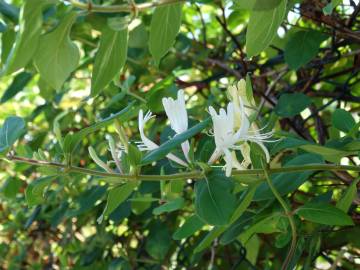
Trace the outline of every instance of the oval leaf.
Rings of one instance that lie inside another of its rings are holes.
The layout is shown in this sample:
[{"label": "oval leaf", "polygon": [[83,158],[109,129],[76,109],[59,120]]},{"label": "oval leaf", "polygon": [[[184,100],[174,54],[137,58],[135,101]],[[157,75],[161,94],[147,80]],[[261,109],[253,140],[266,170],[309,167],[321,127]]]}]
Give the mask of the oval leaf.
[{"label": "oval leaf", "polygon": [[76,18],[77,14],[76,12],[72,12],[62,19],[58,27],[53,31],[40,37],[40,43],[37,51],[35,55],[35,65],[39,72],[42,78],[48,85],[57,90],[61,88],[63,84],[69,76],[77,67],[80,57],[79,50],[75,43],[70,40],[69,36],[71,28]]},{"label": "oval leaf", "polygon": [[274,109],[276,114],[282,117],[291,117],[296,115],[303,111],[306,108],[311,104],[311,99],[307,96],[305,94],[299,93],[294,93],[290,94],[286,93],[281,95],[277,104],[275,108]]},{"label": "oval leaf", "polygon": [[176,230],[172,237],[173,237],[174,240],[180,240],[186,238],[187,238],[192,235],[197,231],[201,229],[205,224],[204,223],[198,216],[194,215],[186,219],[185,223],[179,228]]},{"label": "oval leaf", "polygon": [[253,56],[258,54],[269,46],[276,35],[278,29],[284,18],[286,12],[286,8],[287,0],[282,0],[280,4],[274,8],[269,10],[253,10],[251,13],[247,31],[246,36],[246,50],[249,57]]},{"label": "oval leaf", "polygon": [[327,225],[336,225],[340,226],[353,225],[352,219],[341,210],[329,204],[321,203],[307,203],[296,210],[296,213],[303,218],[309,221],[316,223]]},{"label": "oval leaf", "polygon": [[157,63],[159,63],[161,59],[168,51],[173,44],[178,33],[180,28],[181,23],[182,7],[182,3],[167,4],[169,5],[160,6],[156,8],[152,18],[150,27],[149,48],[151,54],[154,58]]},{"label": "oval leaf", "polygon": [[311,30],[309,31],[299,31],[292,35],[289,40],[285,47],[285,53],[284,55],[286,63],[290,66],[290,68],[295,70],[299,68],[307,63],[316,56],[319,50],[320,45],[328,36],[317,31]]},{"label": "oval leaf", "polygon": [[356,123],[354,119],[351,114],[343,109],[336,109],[333,114],[332,117],[332,123],[335,128],[339,130],[347,133],[348,132],[354,127]]},{"label": "oval leaf", "polygon": [[91,83],[91,95],[96,96],[107,84],[111,82],[114,77],[118,74],[125,63],[127,55],[128,39],[128,30],[129,29],[125,28],[119,31],[116,31],[106,26],[102,33],[99,50],[96,55],[95,60]]},{"label": "oval leaf", "polygon": [[40,36],[41,32],[42,22],[42,11],[43,7],[47,0],[26,0],[24,4],[21,9],[20,16],[20,29],[17,35],[14,47],[12,49],[7,59],[5,70],[5,74],[9,74],[14,72],[27,65],[34,55],[38,46]]},{"label": "oval leaf", "polygon": [[15,116],[11,116],[6,119],[3,125],[0,130],[0,153],[2,153],[8,150],[15,142],[25,131],[25,123],[23,119],[19,117]]},{"label": "oval leaf", "polygon": [[195,210],[197,215],[203,220],[209,224],[214,225],[226,225],[229,221],[235,209],[235,202],[236,200],[234,195],[232,192],[232,183],[229,179],[222,175],[213,173],[206,180],[202,180],[198,181],[195,185]]}]

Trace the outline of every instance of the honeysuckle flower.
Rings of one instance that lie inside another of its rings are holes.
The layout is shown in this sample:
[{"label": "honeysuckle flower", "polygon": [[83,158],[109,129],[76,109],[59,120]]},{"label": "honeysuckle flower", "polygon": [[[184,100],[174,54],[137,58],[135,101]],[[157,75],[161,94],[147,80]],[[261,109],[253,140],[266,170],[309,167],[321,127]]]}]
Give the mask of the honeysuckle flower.
[{"label": "honeysuckle flower", "polygon": [[[184,91],[180,89],[177,94],[177,99],[175,100],[170,97],[162,99],[162,103],[166,114],[170,122],[171,128],[177,133],[175,134],[180,134],[184,132],[188,129],[188,118],[187,111],[185,106]],[[186,159],[189,161],[189,152],[190,148],[189,141],[187,140],[181,144],[182,149]]]},{"label": "honeysuckle flower", "polygon": [[[232,102],[228,103],[227,107],[227,111],[221,108],[218,115],[212,106],[209,107],[209,112],[212,118],[216,148],[209,160],[210,164],[216,161],[220,156],[224,155],[226,176],[230,176],[232,168],[243,169],[247,167],[250,163],[250,149],[246,142],[253,142],[257,144],[261,147],[265,154],[268,163],[270,159],[269,153],[263,142],[271,141],[269,139],[273,134],[272,132],[261,134],[256,130],[250,130],[250,122],[245,113],[243,101],[240,97],[237,97],[239,102],[239,110],[237,110]],[[244,156],[244,160],[242,164],[239,163],[233,150],[240,150]],[[237,121],[239,121],[239,126],[237,126]]]},{"label": "honeysuckle flower", "polygon": [[[142,110],[140,110],[138,119],[140,136],[142,141],[142,144],[138,145],[138,146],[141,151],[152,150],[153,150],[159,147],[159,145],[158,145],[146,137],[144,130],[145,124],[153,117],[151,112],[149,111],[147,112],[145,116],[144,115]],[[183,166],[187,167],[189,165],[188,164],[176,156],[170,153],[165,157]]]}]

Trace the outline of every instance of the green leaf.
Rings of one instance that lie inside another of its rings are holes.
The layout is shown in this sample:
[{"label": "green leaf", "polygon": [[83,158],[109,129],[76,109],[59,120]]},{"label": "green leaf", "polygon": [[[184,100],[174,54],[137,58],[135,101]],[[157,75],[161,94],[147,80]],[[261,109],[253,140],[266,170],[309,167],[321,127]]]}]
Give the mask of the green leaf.
[{"label": "green leaf", "polygon": [[138,147],[132,144],[130,144],[128,145],[129,149],[128,154],[129,161],[131,165],[136,167],[136,166],[140,165],[142,158],[142,153],[138,148]]},{"label": "green leaf", "polygon": [[13,5],[7,3],[3,0],[0,0],[0,13],[12,21],[12,22],[17,23],[19,18],[19,12],[18,8]]},{"label": "green leaf", "polygon": [[7,199],[15,198],[19,190],[23,183],[24,182],[17,178],[8,178],[2,186],[0,190],[4,195]]},{"label": "green leaf", "polygon": [[158,148],[146,154],[142,160],[142,165],[145,165],[151,163],[160,159],[164,157],[170,152],[177,147],[181,145],[181,143],[192,137],[200,132],[204,129],[209,125],[211,119],[209,118],[208,118],[194,126],[186,131],[180,134],[174,136],[174,137],[163,144]]},{"label": "green leaf", "polygon": [[341,210],[329,204],[321,203],[308,203],[296,209],[296,213],[303,218],[309,221],[316,223],[327,225],[336,225],[341,226],[352,225],[354,224],[351,218],[347,215]]},{"label": "green leaf", "polygon": [[108,126],[110,124],[116,119],[119,121],[125,121],[132,117],[132,116],[137,114],[138,108],[134,107],[135,102],[131,102],[129,105],[119,112],[115,114],[113,114],[108,117],[89,127],[85,128],[74,134],[67,134],[64,140],[63,149],[65,153],[70,154],[74,151],[80,141],[87,136],[92,133],[100,129],[100,128]]},{"label": "green leaf", "polygon": [[27,72],[22,72],[18,74],[17,74],[15,78],[13,80],[11,84],[5,91],[2,97],[1,96],[0,104],[3,103],[4,103],[13,97],[18,93],[24,89],[24,88],[32,78],[32,74]]},{"label": "green leaf", "polygon": [[311,104],[311,99],[307,96],[305,94],[299,93],[294,93],[290,94],[286,93],[280,96],[279,100],[274,109],[275,113],[280,116],[283,117],[291,117],[296,115],[303,111],[306,108]]},{"label": "green leaf", "polygon": [[194,250],[194,253],[196,253],[200,252],[210,246],[213,241],[219,236],[221,235],[221,233],[225,230],[221,227],[214,227],[202,240],[196,247]]},{"label": "green leaf", "polygon": [[332,123],[335,128],[339,130],[347,133],[348,132],[357,124],[351,114],[343,109],[336,109],[332,115]]},{"label": "green leaf", "polygon": [[7,118],[6,119],[3,125],[0,129],[0,153],[3,153],[7,151],[15,142],[25,131],[25,123],[23,119],[19,117],[15,116],[11,116]]},{"label": "green leaf", "polygon": [[[281,195],[284,195],[294,191],[295,190],[304,183],[313,172],[311,171],[303,171],[305,172],[285,173],[275,174],[271,175],[272,182],[275,187]],[[295,157],[286,163],[283,167],[287,167],[291,166],[311,164],[319,164],[324,162],[320,155],[313,154],[303,154]],[[265,200],[269,199],[274,198],[273,194],[267,183],[262,183],[258,188],[255,194],[254,199],[256,201]]]},{"label": "green leaf", "polygon": [[91,83],[91,96],[95,96],[101,92],[105,86],[107,86],[112,80],[120,71],[124,65],[127,57],[128,29],[126,28],[120,31],[116,31],[106,26],[102,33],[99,50],[98,50],[96,55],[95,60]]},{"label": "green leaf", "polygon": [[157,63],[159,63],[162,57],[166,54],[173,44],[178,33],[180,28],[181,23],[182,7],[183,3],[175,3],[157,7],[154,12],[152,18],[150,27],[149,48],[151,54],[154,58]]},{"label": "green leaf", "polygon": [[252,9],[257,10],[264,10],[273,9],[278,6],[281,2],[283,0],[245,0],[233,0],[234,4],[233,8],[235,9],[239,9],[252,10]]},{"label": "green leaf", "polygon": [[15,44],[10,53],[7,59],[5,67],[5,74],[10,74],[26,66],[33,57],[38,47],[42,26],[42,10],[44,6],[47,2],[47,0],[26,0],[21,8],[20,17],[20,28],[16,38]]},{"label": "green leaf", "polygon": [[44,200],[44,189],[54,180],[55,176],[49,176],[45,177],[39,178],[31,182],[27,187],[25,191],[25,194],[26,200],[29,206],[33,206],[42,203]]},{"label": "green leaf", "polygon": [[232,191],[233,184],[230,179],[221,174],[212,173],[204,180],[197,181],[195,185],[195,211],[198,216],[208,224],[220,226],[228,224],[233,213],[235,209],[235,205],[236,201],[235,197]]},{"label": "green leaf", "polygon": [[39,47],[38,48],[35,55],[35,65],[43,80],[54,89],[59,90],[70,75],[77,67],[79,62],[80,56],[79,50],[75,43],[71,41],[69,36],[71,28],[77,17],[77,12],[71,12],[65,16],[55,30],[40,37]]},{"label": "green leaf", "polygon": [[307,63],[316,56],[319,50],[320,45],[328,36],[321,33],[313,30],[307,31],[302,30],[295,33],[291,36],[287,43],[285,47],[285,51],[284,55],[286,63],[288,64],[290,68],[296,70]]},{"label": "green leaf", "polygon": [[197,231],[201,229],[205,224],[198,216],[194,215],[186,219],[185,223],[179,228],[176,230],[172,237],[175,240],[180,240],[186,238],[187,238],[192,235]]},{"label": "green leaf", "polygon": [[163,213],[172,212],[182,208],[184,205],[184,199],[180,197],[173,200],[169,201],[162,205],[153,209],[153,214],[155,215],[159,215]]},{"label": "green leaf", "polygon": [[241,233],[238,239],[240,239],[242,243],[246,243],[254,234],[259,233],[270,234],[275,232],[279,232],[282,230],[279,228],[280,220],[283,218],[285,218],[281,213],[277,212],[275,212],[248,227],[245,231]]},{"label": "green leaf", "polygon": [[276,35],[277,31],[285,16],[286,10],[287,0],[282,0],[280,4],[274,8],[269,10],[253,10],[251,13],[247,31],[246,36],[246,49],[248,57],[254,56],[258,54],[269,46]]},{"label": "green leaf", "polygon": [[235,210],[230,220],[230,224],[234,223],[234,222],[240,218],[249,206],[251,203],[255,194],[257,188],[259,184],[255,184],[251,186],[242,194],[241,198],[241,202]]},{"label": "green leaf", "polygon": [[145,246],[146,251],[154,258],[158,260],[164,260],[171,245],[172,240],[168,229],[165,223],[156,222],[151,225],[149,235],[147,238]]},{"label": "green leaf", "polygon": [[119,186],[115,187],[110,190],[108,194],[107,201],[106,205],[101,216],[97,219],[98,223],[102,222],[103,218],[108,216],[122,203],[129,197],[137,186],[139,184],[136,182],[129,182]]},{"label": "green leaf", "polygon": [[356,179],[358,180],[354,180],[351,184],[346,190],[341,199],[337,202],[336,207],[341,210],[345,212],[345,213],[348,212],[351,205],[354,199],[356,198],[357,194],[357,185],[360,179]]}]

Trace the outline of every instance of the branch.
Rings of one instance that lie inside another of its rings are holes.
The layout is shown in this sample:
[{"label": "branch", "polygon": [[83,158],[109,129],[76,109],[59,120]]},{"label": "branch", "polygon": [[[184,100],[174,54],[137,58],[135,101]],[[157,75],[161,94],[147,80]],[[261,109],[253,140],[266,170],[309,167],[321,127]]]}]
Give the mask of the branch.
[{"label": "branch", "polygon": [[146,10],[154,7],[166,5],[175,3],[184,2],[186,1],[184,0],[160,0],[153,2],[144,3],[138,4],[131,4],[113,5],[107,6],[92,4],[89,2],[90,4],[81,2],[76,0],[69,0],[72,6],[91,12],[108,13],[128,12],[130,13],[132,12],[137,13],[137,12]]},{"label": "branch", "polygon": [[[189,172],[185,172],[166,175],[132,175],[116,173],[111,173],[95,170],[74,166],[69,166],[65,164],[32,159],[16,156],[8,155],[7,159],[11,161],[28,164],[36,166],[40,166],[51,167],[60,169],[65,173],[78,173],[88,175],[104,177],[111,182],[118,182],[114,180],[138,181],[136,180],[151,181],[167,181],[187,179],[191,179],[195,180],[204,178],[204,173],[198,170],[194,170]],[[267,173],[271,174],[280,173],[288,173],[308,171],[349,171],[360,172],[360,166],[328,164],[308,164],[310,165],[293,166],[278,168],[271,168],[267,169]],[[266,176],[263,169],[250,169],[246,170],[232,170],[232,176],[247,175],[252,175],[260,177]]]}]

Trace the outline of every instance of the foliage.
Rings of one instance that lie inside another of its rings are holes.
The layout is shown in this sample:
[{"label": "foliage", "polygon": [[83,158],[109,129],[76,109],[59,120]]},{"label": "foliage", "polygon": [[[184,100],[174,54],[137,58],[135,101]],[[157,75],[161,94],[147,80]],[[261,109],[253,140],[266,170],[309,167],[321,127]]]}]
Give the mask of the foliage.
[{"label": "foliage", "polygon": [[359,1],[291,0],[188,0],[127,1],[119,0],[0,0],[1,69],[0,96],[0,269],[326,269],[355,269],[359,267],[360,208],[358,195],[360,164],[359,104],[360,100]]}]

